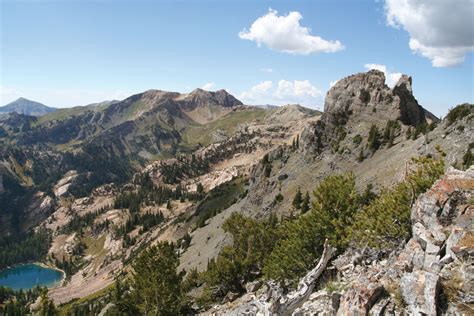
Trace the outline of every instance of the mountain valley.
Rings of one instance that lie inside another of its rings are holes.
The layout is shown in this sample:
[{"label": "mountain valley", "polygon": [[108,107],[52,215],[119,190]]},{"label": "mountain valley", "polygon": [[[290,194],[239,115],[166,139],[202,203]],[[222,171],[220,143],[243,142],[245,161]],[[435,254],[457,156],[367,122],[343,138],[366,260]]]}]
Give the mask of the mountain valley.
[{"label": "mountain valley", "polygon": [[[183,279],[180,291],[180,313],[188,314],[223,315],[316,314],[322,312],[345,315],[356,310],[363,314],[468,314],[474,310],[472,258],[474,172],[472,154],[474,147],[474,104],[464,104],[453,107],[445,118],[439,119],[421,106],[413,95],[411,77],[403,75],[393,88],[387,87],[384,72],[372,70],[341,79],[327,92],[323,113],[296,104],[264,108],[245,105],[223,89],[213,92],[197,89],[187,94],[152,89],[121,100],[33,115],[31,111],[0,115],[0,268],[24,262],[37,261],[64,271],[65,278],[61,285],[50,289],[47,295],[61,313],[68,315],[103,315],[144,314],[143,303],[134,303],[138,282],[134,284],[140,261],[150,249],[165,250],[171,244],[177,278]],[[366,235],[370,228],[351,226],[358,216],[346,213],[317,228],[321,236],[304,255],[303,264],[282,265],[291,262],[279,249],[299,249],[300,243],[285,245],[299,225],[310,223],[313,217],[324,218],[322,196],[335,203],[330,209],[343,209],[349,200],[354,202],[354,214],[362,214],[378,203],[389,214],[391,203],[380,200],[388,194],[407,208],[388,227],[387,236],[394,226],[404,231],[389,236],[390,245],[374,246]],[[348,234],[348,240],[323,233],[339,220],[344,222],[342,234]],[[308,283],[306,276],[318,265],[320,276]],[[455,277],[463,284],[448,295],[447,291],[457,286],[445,281]],[[29,243],[36,245],[29,254],[17,251]],[[41,299],[27,303],[27,309],[37,310]],[[395,199],[405,188],[411,196]],[[41,236],[41,243],[34,243],[35,236]],[[291,275],[289,266],[299,266]]]}]

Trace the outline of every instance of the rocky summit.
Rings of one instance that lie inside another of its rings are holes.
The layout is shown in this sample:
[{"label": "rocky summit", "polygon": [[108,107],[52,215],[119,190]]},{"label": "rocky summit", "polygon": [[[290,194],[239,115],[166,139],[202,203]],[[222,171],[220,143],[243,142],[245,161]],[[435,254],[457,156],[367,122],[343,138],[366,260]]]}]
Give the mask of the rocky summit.
[{"label": "rocky summit", "polygon": [[346,117],[351,116],[361,121],[369,120],[375,118],[373,113],[378,112],[376,118],[382,121],[391,119],[400,121],[406,125],[417,126],[425,121],[425,111],[418,103],[412,93],[412,78],[403,74],[392,90],[385,83],[385,76],[383,72],[376,70],[371,70],[366,73],[361,73],[344,78],[338,81],[328,92],[325,100],[324,111],[329,114],[333,115]]},{"label": "rocky summit", "polygon": [[84,315],[200,314],[205,315],[470,315],[474,309],[473,278],[474,106],[468,103],[455,106],[440,120],[420,106],[413,93],[411,76],[403,75],[393,88],[387,87],[384,72],[373,70],[340,79],[327,93],[323,113],[297,104],[263,108],[246,105],[224,90],[213,92],[198,89],[185,93],[150,90],[119,100],[59,110],[38,117],[15,113],[0,115],[0,268],[34,260],[63,271],[64,280],[47,291],[32,290],[28,295],[0,288],[1,308],[21,302],[29,313],[40,313],[46,304],[65,314]]}]

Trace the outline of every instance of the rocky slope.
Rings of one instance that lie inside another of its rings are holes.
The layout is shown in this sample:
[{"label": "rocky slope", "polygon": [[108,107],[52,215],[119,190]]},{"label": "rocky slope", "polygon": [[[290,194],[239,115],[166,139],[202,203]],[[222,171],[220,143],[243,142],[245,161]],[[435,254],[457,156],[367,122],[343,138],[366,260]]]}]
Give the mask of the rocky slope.
[{"label": "rocky slope", "polygon": [[[228,113],[228,109],[243,104],[225,91],[209,92],[199,89],[187,94],[182,94],[157,90],[151,90],[131,96],[123,101],[108,103],[93,107],[89,106],[74,111],[72,116],[65,113],[55,113],[45,117],[25,135],[19,135],[19,142],[29,145],[39,143],[50,142],[54,144],[67,144],[71,142],[94,143],[100,143],[102,138],[116,137],[118,141],[112,140],[111,143],[115,146],[119,146],[120,141],[126,142],[125,147],[130,146],[140,138],[145,142],[148,138],[150,146],[159,149],[161,142],[179,142],[179,131],[190,124],[205,120],[210,121]],[[198,110],[216,111],[213,117],[200,117]]]},{"label": "rocky slope", "polygon": [[[411,213],[412,227],[412,238],[386,259],[380,260],[377,253],[349,250],[334,259],[327,269],[332,271],[332,283],[323,282],[316,291],[305,297],[300,297],[292,293],[284,295],[276,283],[258,281],[247,286],[248,293],[237,300],[224,305],[215,307],[202,315],[270,315],[279,310],[278,314],[304,315],[347,315],[354,314],[377,315],[433,315],[440,314],[455,315],[470,314],[474,312],[474,273],[473,269],[474,255],[474,208],[472,201],[474,194],[474,167],[464,172],[451,168],[441,180],[437,181],[429,191],[419,197],[413,206]],[[318,285],[317,280],[307,276],[298,291],[303,291],[304,286]],[[292,299],[298,302],[293,308],[288,308]]]},{"label": "rocky slope", "polygon": [[[435,147],[440,146],[447,154],[447,161],[450,165],[459,164],[468,149],[468,144],[474,141],[472,120],[467,118],[452,125],[446,121],[431,125],[432,130],[407,139],[407,130],[415,131],[417,127],[412,125],[422,126],[429,123],[425,119],[423,108],[417,104],[414,96],[401,98],[397,94],[406,88],[411,81],[407,76],[402,77],[397,85],[392,90],[384,84],[384,74],[376,70],[343,78],[329,91],[325,104],[325,111],[319,120],[307,120],[301,134],[299,148],[295,151],[280,149],[271,153],[272,170],[268,178],[263,177],[263,167],[257,167],[251,173],[251,189],[241,211],[253,216],[264,216],[271,210],[281,214],[291,209],[291,198],[299,187],[310,191],[322,179],[331,174],[339,172],[354,172],[358,180],[358,186],[362,189],[371,182],[374,186],[389,186],[400,181],[404,175],[406,162],[413,157],[436,153]],[[370,131],[373,126],[377,127],[379,143],[378,148],[370,148]],[[396,128],[391,129],[392,143],[384,139],[388,121],[398,122]],[[273,205],[274,198],[279,193],[286,197],[280,204]],[[400,121],[405,113],[412,113],[415,118]],[[367,102],[361,100],[362,91],[368,92]],[[406,93],[411,93],[409,88]]]},{"label": "rocky slope", "polygon": [[[191,234],[193,238],[190,247],[182,255],[182,268],[204,270],[208,261],[216,256],[223,247],[233,241],[225,234],[221,227],[224,220],[234,212],[239,212],[251,217],[264,218],[272,214],[283,217],[297,214],[292,205],[292,199],[298,189],[311,192],[321,180],[334,173],[353,172],[357,179],[357,185],[362,192],[368,184],[372,184],[377,191],[384,187],[389,187],[403,180],[406,170],[406,164],[414,157],[436,154],[438,146],[447,153],[446,164],[461,167],[464,155],[470,150],[469,144],[474,143],[472,116],[466,116],[452,124],[445,120],[438,123],[437,127],[425,134],[421,133],[414,139],[406,137],[406,131],[415,127],[401,123],[391,147],[387,142],[374,151],[368,148],[368,137],[372,124],[380,127],[379,134],[385,129],[388,120],[397,120],[401,115],[404,103],[395,102],[391,114],[377,112],[367,111],[361,104],[360,112],[355,108],[347,113],[343,122],[337,122],[332,105],[340,101],[332,94],[342,88],[337,86],[328,93],[333,98],[326,102],[329,112],[324,112],[322,117],[317,116],[303,122],[299,147],[295,150],[288,143],[268,152],[268,158],[271,169],[270,174],[265,174],[265,166],[261,163],[255,164],[250,168],[248,194],[235,205],[223,211],[222,215],[209,219],[209,223],[206,227],[198,228]],[[372,71],[368,73],[348,77],[354,83],[348,84],[348,88],[359,85],[358,80],[379,82],[380,86],[374,86],[370,93],[377,93],[378,89],[385,87],[385,93],[392,94],[391,90],[380,81],[383,73]],[[361,137],[360,143],[353,141],[357,134]],[[353,91],[347,92],[343,95],[358,95]],[[364,151],[364,159],[359,159],[360,151]],[[283,200],[277,201],[277,195],[283,195]],[[346,85],[348,80],[342,80],[341,84]],[[373,79],[366,78],[373,75]],[[339,147],[336,151],[335,144]]]},{"label": "rocky slope", "polygon": [[[14,204],[18,218],[23,218],[38,201],[21,198],[26,190],[34,196],[44,196],[40,191],[54,191],[53,185],[69,172],[75,172],[77,175],[69,188],[69,193],[75,196],[85,196],[95,187],[110,182],[124,183],[138,168],[157,156],[167,156],[174,155],[182,143],[182,138],[189,132],[188,127],[201,128],[200,121],[210,122],[226,116],[231,118],[235,116],[233,111],[246,112],[247,108],[242,108],[242,103],[223,90],[211,92],[198,89],[188,94],[152,90],[132,96],[122,101],[114,101],[67,109],[62,109],[39,118],[14,112],[0,115],[0,175],[2,191],[0,199],[8,201],[0,204],[1,231],[0,236],[10,231],[11,226],[11,209]],[[232,132],[240,123],[245,122],[246,117],[231,120],[228,125],[228,130]],[[35,225],[45,217],[31,216]],[[48,216],[49,212],[39,212]],[[60,191],[58,198],[65,192]],[[258,116],[266,114],[258,112]],[[248,109],[252,114],[254,109]],[[191,147],[198,146],[193,143]]]},{"label": "rocky slope", "polygon": [[[372,183],[376,191],[402,180],[411,157],[434,154],[438,145],[447,153],[446,164],[462,167],[464,157],[474,139],[472,111],[452,121],[446,119],[441,122],[421,108],[412,94],[410,77],[404,76],[393,89],[386,87],[383,72],[371,71],[342,79],[328,92],[324,113],[293,105],[267,110],[244,106],[225,91],[209,92],[199,89],[187,94],[152,90],[132,96],[122,101],[52,113],[37,119],[26,119],[25,129],[14,131],[4,123],[8,135],[2,140],[9,145],[0,158],[0,195],[19,186],[37,197],[34,207],[19,218],[31,218],[27,227],[40,225],[52,231],[53,239],[46,261],[69,269],[69,278],[63,285],[49,292],[56,304],[87,297],[111,285],[117,276],[127,273],[131,262],[143,248],[162,240],[176,241],[181,245],[179,271],[205,270],[209,261],[217,256],[222,247],[231,243],[231,239],[222,229],[223,222],[235,211],[256,218],[264,218],[272,214],[282,217],[299,215],[290,203],[297,190],[311,192],[322,179],[333,173],[355,172],[360,190]],[[299,308],[311,305],[308,310],[343,305],[344,299],[316,287],[318,294]],[[347,283],[372,266],[358,264],[342,282]],[[375,291],[368,301],[379,297],[381,288],[371,286],[369,290],[357,289],[346,294],[356,299],[358,290],[364,293]],[[142,196],[137,207],[116,203],[124,196]],[[332,270],[339,269],[335,263],[350,259],[354,254],[348,253],[331,262]],[[40,180],[46,180],[49,195],[38,191]],[[133,159],[137,165],[128,174],[122,167]],[[249,296],[224,307],[230,309],[242,303]],[[372,263],[377,261],[369,253],[361,255]],[[392,263],[388,261],[374,264],[383,267]],[[255,294],[256,286],[249,285],[249,291]],[[21,193],[15,195],[15,200],[21,201]],[[4,181],[6,175],[15,181]],[[338,274],[342,276],[345,270],[341,268]],[[152,224],[144,225],[144,218]]]},{"label": "rocky slope", "polygon": [[[318,117],[305,115],[304,119],[299,116],[297,122],[286,117],[286,124],[269,124],[265,119],[255,125],[250,122],[243,124],[235,134],[223,137],[220,141],[194,151],[192,155],[181,154],[173,158],[158,160],[149,164],[134,176],[131,182],[119,186],[111,184],[97,188],[86,198],[74,198],[70,191],[71,186],[77,181],[78,173],[74,171],[69,172],[52,187],[60,204],[55,210],[41,225],[53,231],[53,242],[49,255],[50,261],[73,258],[78,268],[64,285],[50,291],[50,296],[58,304],[89,295],[110,285],[118,274],[128,270],[128,262],[144,247],[160,240],[179,241],[186,233],[190,233],[201,225],[205,230],[197,229],[192,238],[205,242],[208,238],[208,234],[214,234],[208,223],[209,218],[224,220],[230,213],[226,208],[238,210],[237,206],[242,194],[246,189],[245,181],[252,167],[268,152],[282,146],[289,146],[305,125]],[[205,197],[200,201],[182,200],[173,197],[168,208],[167,202],[143,204],[139,213],[143,216],[150,213],[164,215],[164,221],[146,231],[142,231],[142,225],[137,225],[126,235],[134,240],[132,245],[124,244],[124,236],[117,235],[117,228],[126,224],[132,215],[128,209],[114,208],[114,201],[118,195],[140,190],[140,179],[148,176],[155,185],[174,190],[179,186],[186,192],[191,194],[196,193],[198,183],[203,186]],[[215,256],[217,247],[209,251],[203,247],[196,252],[202,252],[202,261],[192,247],[189,251],[183,251],[181,269],[185,270],[197,266],[201,269],[205,268],[207,258]],[[90,215],[94,218],[93,222],[83,227],[81,236],[75,231],[66,230],[75,216],[82,218]],[[74,249],[82,243],[87,245],[85,253],[81,258],[73,255]],[[219,215],[206,215],[208,209],[215,210]],[[209,166],[199,168],[195,166],[205,161]],[[270,117],[280,119],[285,119],[278,114]],[[109,223],[107,227],[102,226],[105,222]]]}]

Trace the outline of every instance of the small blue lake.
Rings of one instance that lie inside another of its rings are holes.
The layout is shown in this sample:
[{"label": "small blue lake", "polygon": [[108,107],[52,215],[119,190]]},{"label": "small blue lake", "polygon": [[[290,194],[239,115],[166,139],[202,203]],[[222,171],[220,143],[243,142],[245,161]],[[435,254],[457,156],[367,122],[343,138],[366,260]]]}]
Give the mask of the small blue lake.
[{"label": "small blue lake", "polygon": [[9,287],[15,290],[24,289],[30,289],[38,285],[42,286],[51,287],[60,284],[63,276],[62,272],[35,264],[22,264],[0,271],[0,285]]}]

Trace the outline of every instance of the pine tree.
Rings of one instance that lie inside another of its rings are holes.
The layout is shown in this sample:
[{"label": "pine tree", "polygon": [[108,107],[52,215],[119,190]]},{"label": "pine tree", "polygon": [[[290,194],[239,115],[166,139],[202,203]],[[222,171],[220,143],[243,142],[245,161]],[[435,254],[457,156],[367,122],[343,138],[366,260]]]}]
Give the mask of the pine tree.
[{"label": "pine tree", "polygon": [[56,308],[55,307],[53,301],[48,298],[47,289],[41,293],[41,306],[40,315],[43,316],[53,316],[57,314]]},{"label": "pine tree", "polygon": [[467,169],[468,168],[472,165],[474,164],[474,157],[472,153],[472,149],[474,148],[474,143],[470,143],[468,148],[466,152],[463,156],[463,167]]},{"label": "pine tree", "polygon": [[300,189],[299,187],[296,193],[292,202],[293,207],[298,210],[301,209],[302,198],[302,194]]},{"label": "pine tree", "polygon": [[303,214],[307,212],[310,208],[310,198],[309,193],[307,190],[306,193],[303,199],[301,207],[301,213]]},{"label": "pine tree", "polygon": [[361,147],[358,158],[357,159],[358,162],[361,162],[365,159],[363,147],[362,149]]},{"label": "pine tree", "polygon": [[272,250],[278,237],[278,220],[273,213],[267,220],[259,221],[250,217],[246,217],[238,213],[233,213],[225,222],[223,226],[224,231],[232,235],[233,241],[233,246],[224,247],[216,259],[209,262],[207,271],[205,274],[205,279],[209,285],[218,290],[217,297],[222,298],[230,291],[238,293],[245,292],[244,283],[255,280],[262,271],[264,261],[268,256]]},{"label": "pine tree", "polygon": [[[404,241],[410,237],[411,225],[410,215],[412,203],[417,196],[430,188],[435,181],[444,173],[444,162],[443,158],[435,159],[428,157],[413,159],[413,164],[416,168],[411,170],[405,182],[399,184],[393,188],[383,190],[380,195],[372,199],[367,205],[357,212],[352,223],[349,227],[348,240],[352,240],[358,247],[365,247],[367,246],[378,249],[395,249]],[[444,153],[440,152],[442,158]]]},{"label": "pine tree", "polygon": [[132,265],[133,269],[131,284],[133,290],[132,297],[141,314],[150,315],[172,315],[179,314],[183,299],[181,287],[182,276],[176,272],[179,264],[179,259],[173,244],[166,242],[160,242],[156,246],[152,246],[144,250]]},{"label": "pine tree", "polygon": [[373,124],[369,132],[368,141],[368,148],[372,150],[374,153],[380,146],[380,134],[376,125]]},{"label": "pine tree", "polygon": [[199,200],[203,198],[204,194],[204,190],[203,185],[199,182],[197,185],[197,196]]},{"label": "pine tree", "polygon": [[268,177],[266,178],[270,177],[272,168],[271,165],[272,164],[266,164],[264,169],[264,173],[265,177]]},{"label": "pine tree", "polygon": [[352,221],[352,217],[359,206],[360,197],[355,189],[355,178],[353,174],[332,175],[323,180],[313,193],[314,197],[311,210],[295,220],[286,222],[281,229],[284,235],[277,243],[269,257],[265,260],[264,275],[269,278],[281,281],[286,280],[294,280],[305,274],[307,270],[313,266],[321,253],[325,238],[329,239],[330,243],[337,247],[339,251],[343,251],[347,244],[346,238],[347,228]]}]

